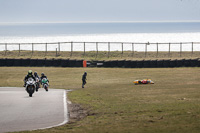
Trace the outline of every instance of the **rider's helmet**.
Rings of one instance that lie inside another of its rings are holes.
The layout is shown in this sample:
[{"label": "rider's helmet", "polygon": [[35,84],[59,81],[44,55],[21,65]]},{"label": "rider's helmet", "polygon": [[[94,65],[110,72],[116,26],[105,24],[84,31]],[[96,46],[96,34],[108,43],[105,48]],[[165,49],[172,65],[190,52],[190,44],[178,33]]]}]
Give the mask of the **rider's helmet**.
[{"label": "rider's helmet", "polygon": [[28,72],[28,76],[32,76],[32,70],[29,70]]},{"label": "rider's helmet", "polygon": [[42,71],[41,76],[44,76],[44,73]]},{"label": "rider's helmet", "polygon": [[85,70],[84,75],[87,75],[87,72]]},{"label": "rider's helmet", "polygon": [[34,72],[34,76],[37,76],[37,72]]}]

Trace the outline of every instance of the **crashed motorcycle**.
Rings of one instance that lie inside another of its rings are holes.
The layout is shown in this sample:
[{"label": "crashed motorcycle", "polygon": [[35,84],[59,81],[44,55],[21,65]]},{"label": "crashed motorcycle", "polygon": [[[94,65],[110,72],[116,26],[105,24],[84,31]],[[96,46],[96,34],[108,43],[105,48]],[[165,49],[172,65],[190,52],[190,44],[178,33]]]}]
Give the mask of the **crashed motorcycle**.
[{"label": "crashed motorcycle", "polygon": [[136,85],[141,84],[154,84],[154,82],[150,79],[144,79],[142,80],[136,80],[132,82]]},{"label": "crashed motorcycle", "polygon": [[28,80],[26,82],[26,87],[25,85],[27,93],[29,93],[29,96],[32,97],[32,96],[35,91],[36,87],[35,82],[33,78],[28,78]]},{"label": "crashed motorcycle", "polygon": [[47,78],[43,78],[41,82],[42,85],[45,90],[48,91],[48,85],[49,87],[48,79]]}]

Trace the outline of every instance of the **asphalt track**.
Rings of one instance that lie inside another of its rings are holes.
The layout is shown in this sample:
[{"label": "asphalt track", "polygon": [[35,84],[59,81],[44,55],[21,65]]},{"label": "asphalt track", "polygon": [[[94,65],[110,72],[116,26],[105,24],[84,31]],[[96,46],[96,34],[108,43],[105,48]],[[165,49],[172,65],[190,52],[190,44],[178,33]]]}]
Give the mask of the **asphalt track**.
[{"label": "asphalt track", "polygon": [[39,91],[34,93],[33,97],[29,97],[28,93],[25,90],[25,88],[9,87],[0,87],[0,133],[5,132],[22,131],[48,128],[61,125],[66,123],[67,121],[68,123],[68,114],[66,100],[66,91],[62,89],[49,89],[48,93],[44,89],[40,88]]}]

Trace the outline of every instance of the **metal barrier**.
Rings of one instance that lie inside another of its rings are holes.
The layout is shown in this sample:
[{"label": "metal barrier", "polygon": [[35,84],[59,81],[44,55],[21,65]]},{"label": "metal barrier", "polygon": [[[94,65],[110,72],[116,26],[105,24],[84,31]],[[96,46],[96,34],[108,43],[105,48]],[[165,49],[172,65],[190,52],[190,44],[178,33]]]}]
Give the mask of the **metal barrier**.
[{"label": "metal barrier", "polygon": [[30,55],[31,53],[33,55],[35,51],[43,51],[44,54],[47,55],[48,51],[55,51],[56,56],[58,56],[59,55],[61,51],[66,51],[70,52],[70,56],[73,56],[74,52],[78,51],[82,51],[85,57],[86,51],[95,51],[96,55],[96,57],[98,57],[99,51],[106,51],[107,53],[107,57],[109,58],[112,51],[121,51],[121,55],[123,58],[124,51],[128,51],[131,52],[131,56],[134,57],[136,51],[144,52],[144,56],[146,57],[148,56],[148,52],[155,52],[157,57],[159,56],[159,52],[163,52],[164,51],[168,53],[166,56],[171,57],[173,51],[179,52],[179,56],[182,57],[182,53],[186,51],[190,53],[192,58],[194,52],[200,52],[200,42],[184,42],[176,43],[178,42],[172,43],[174,42],[166,43],[154,43],[146,42],[148,43],[127,42],[57,42],[53,43],[0,43],[0,51],[5,51],[4,55],[6,56],[9,50],[10,51],[18,51],[18,55],[20,55],[22,50],[23,51],[30,51]]}]

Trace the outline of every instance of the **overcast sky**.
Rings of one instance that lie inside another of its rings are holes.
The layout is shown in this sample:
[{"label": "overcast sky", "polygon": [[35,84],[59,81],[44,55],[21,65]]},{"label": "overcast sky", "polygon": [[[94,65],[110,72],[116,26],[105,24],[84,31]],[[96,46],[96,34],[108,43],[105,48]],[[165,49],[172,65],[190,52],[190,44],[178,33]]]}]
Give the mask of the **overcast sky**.
[{"label": "overcast sky", "polygon": [[200,0],[0,0],[0,23],[11,22],[84,22],[121,21],[182,21],[200,21]]}]

